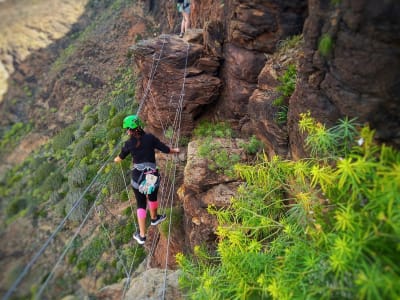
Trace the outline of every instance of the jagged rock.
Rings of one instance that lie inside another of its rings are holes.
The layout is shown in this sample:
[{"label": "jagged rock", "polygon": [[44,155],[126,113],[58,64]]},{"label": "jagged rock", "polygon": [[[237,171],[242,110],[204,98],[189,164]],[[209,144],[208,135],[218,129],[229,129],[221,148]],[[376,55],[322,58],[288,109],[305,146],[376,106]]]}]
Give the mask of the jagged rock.
[{"label": "jagged rock", "polygon": [[223,51],[222,47],[224,39],[223,26],[223,25],[220,21],[216,20],[211,20],[213,21],[209,21],[204,24],[204,41],[205,51],[210,55],[217,58],[221,59],[222,57],[222,51]]},{"label": "jagged rock", "polygon": [[178,288],[178,278],[181,271],[173,271],[162,269],[149,269],[132,279],[130,284],[130,288],[123,299],[128,300],[146,300],[161,299],[178,300],[183,299],[183,295],[181,293]]},{"label": "jagged rock", "polygon": [[[183,204],[184,214],[184,223],[185,243],[191,249],[198,245],[204,245],[213,251],[216,244],[216,237],[215,232],[217,224],[215,216],[209,214],[207,210],[207,206],[213,206],[217,208],[227,207],[230,203],[230,199],[235,193],[241,182],[237,179],[233,179],[222,174],[212,171],[208,167],[209,163],[206,158],[200,157],[198,153],[199,141],[191,141],[188,146],[188,157],[184,175],[184,182],[178,193],[179,197]],[[230,153],[235,153],[239,155],[244,162],[247,158],[243,150],[240,145],[245,141],[238,139],[215,139],[214,142],[221,144],[225,149],[229,149]]]},{"label": "jagged rock", "polygon": [[[225,62],[221,72],[224,79],[224,88],[221,93],[222,96],[216,109],[216,113],[221,117],[235,120],[239,120],[243,118],[249,118],[246,115],[250,104],[249,100],[254,91],[257,87],[257,79],[266,62],[266,58],[265,53],[270,54],[274,52],[279,42],[289,36],[301,33],[303,23],[307,13],[307,1],[303,0],[289,1],[245,1],[236,0],[229,2],[227,10],[229,14],[227,25],[227,35],[223,50],[223,55]],[[274,120],[268,120],[269,123]]]},{"label": "jagged rock", "polygon": [[[265,144],[265,150],[269,157],[276,155],[284,157],[288,156],[288,146],[289,140],[286,123],[285,121],[280,121],[278,117],[279,109],[273,102],[281,95],[276,89],[280,84],[278,78],[283,75],[289,65],[296,65],[298,58],[302,55],[301,42],[289,49],[281,49],[274,54],[268,57],[268,60],[258,78],[258,83],[257,88],[250,97],[248,106],[249,124],[246,130],[248,135],[255,135]],[[288,99],[283,104],[288,106]]]},{"label": "jagged rock", "polygon": [[182,122],[180,130],[182,135],[190,134],[195,125],[194,121],[208,105],[218,98],[221,85],[221,79],[196,68],[196,66],[202,66],[199,62],[203,54],[203,45],[188,43],[175,36],[167,35],[161,35],[160,37],[150,40],[143,41],[132,47],[131,48],[136,64],[143,75],[137,95],[137,99],[144,105],[141,114],[151,132],[160,133],[163,126],[172,125],[170,120],[174,120],[179,107],[180,97],[183,92]]},{"label": "jagged rock", "polygon": [[[376,137],[381,141],[400,147],[400,80],[400,50],[398,34],[400,26],[400,3],[396,1],[377,2],[372,0],[361,0],[359,1],[341,1],[339,5],[335,7],[331,5],[320,5],[320,1],[310,1],[310,14],[305,24],[304,31],[305,46],[304,57],[300,60],[299,79],[295,92],[290,101],[289,116],[289,133],[292,156],[296,158],[306,155],[302,142],[304,137],[300,134],[297,126],[300,112],[310,111],[313,117],[329,126],[333,125],[338,119],[347,116],[351,118],[357,117],[360,123],[369,123],[372,128],[376,129]],[[322,55],[318,49],[319,41],[324,33],[333,42],[328,54]]]}]

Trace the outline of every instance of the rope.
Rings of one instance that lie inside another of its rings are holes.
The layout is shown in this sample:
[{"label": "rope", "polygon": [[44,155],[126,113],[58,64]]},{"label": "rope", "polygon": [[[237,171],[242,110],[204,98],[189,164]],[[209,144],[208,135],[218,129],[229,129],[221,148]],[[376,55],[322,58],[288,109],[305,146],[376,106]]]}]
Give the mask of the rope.
[{"label": "rope", "polygon": [[[175,123],[178,127],[178,131],[175,142],[175,146],[179,146],[179,141],[181,126],[182,111],[184,94],[186,80],[186,76],[188,59],[188,54],[190,46],[187,42],[187,48],[184,73],[183,82],[181,91],[181,95],[178,108],[178,113],[176,114]],[[172,216],[173,200],[173,196],[175,192],[175,185],[172,185],[171,196],[172,194],[172,199],[170,205],[170,211],[171,211],[168,229],[167,252],[165,258],[164,281],[162,299],[165,299],[165,295],[167,280],[167,274],[168,262],[170,243],[171,230]],[[176,176],[176,165],[174,163],[173,182],[175,182]]]},{"label": "rope", "polygon": [[[80,232],[96,205],[96,202],[101,192],[101,188],[96,197],[96,199],[78,228],[65,249],[61,255],[60,256],[53,268],[47,277],[45,282],[42,285],[35,297],[35,299],[39,299],[50,280],[51,280],[54,273],[56,269],[71,247],[74,241]],[[104,182],[103,187],[105,184]],[[109,174],[108,177],[110,176]]]},{"label": "rope", "polygon": [[[121,299],[123,299],[130,285],[130,283],[131,275],[133,271],[133,267],[137,252],[138,248],[138,246],[136,246],[134,256],[130,265],[129,270],[127,274],[127,279],[124,284],[124,287]],[[128,187],[125,175],[123,172],[122,165],[121,166],[121,170],[123,178],[125,184],[125,188],[128,196],[128,199],[130,204],[132,219],[133,217],[135,228],[135,233],[138,229],[134,215],[134,209],[132,203],[131,198],[129,195]]]},{"label": "rope", "polygon": [[[74,210],[78,207],[84,196],[92,186],[95,182],[104,168],[111,156],[110,156],[104,164],[100,168],[95,176],[77,201],[73,205],[71,209],[57,227],[56,229],[50,236],[40,249],[29,262],[22,271],[14,282],[11,287],[4,296],[2,300],[7,300],[12,294],[34,264],[41,255],[42,255],[56,235],[61,229]],[[113,151],[115,152],[116,147]]]},{"label": "rope", "polygon": [[[9,299],[12,294],[35,263],[48,247],[73,212],[81,202],[85,195],[97,180],[100,174],[110,159],[115,153],[119,144],[118,142],[112,153],[99,169],[90,183],[83,192],[78,200],[75,202],[70,210],[54,231],[21,272],[11,287],[4,296],[3,300]],[[57,261],[49,275],[39,290],[38,297],[42,294],[45,288],[53,276],[55,270],[58,266],[72,245],[72,243],[83,227],[92,212],[96,208],[95,201],[80,225],[74,235],[72,239]],[[150,91],[150,87],[155,76],[159,64],[161,60],[161,57],[166,41],[165,35],[163,35],[163,43],[157,60],[153,54],[153,60],[150,74],[145,91],[140,103],[136,114],[139,114],[145,101]],[[124,265],[124,267],[127,277],[127,284],[124,289],[124,295],[129,282],[130,276],[133,268],[134,258],[128,271]],[[187,52],[183,86],[182,91],[184,90],[188,53]],[[183,93],[181,93],[180,102],[183,100]],[[182,108],[180,105],[179,109],[179,113],[181,113]],[[127,185],[124,176],[125,187],[127,188]],[[130,200],[132,214],[133,212],[133,208]],[[137,231],[137,225],[135,221],[134,223]],[[157,61],[155,67],[154,66],[154,61]],[[111,244],[115,247],[110,238]],[[104,224],[102,224],[103,228]],[[128,196],[129,198],[129,191]],[[172,208],[172,201],[171,206]],[[136,250],[135,255],[136,257]]]}]

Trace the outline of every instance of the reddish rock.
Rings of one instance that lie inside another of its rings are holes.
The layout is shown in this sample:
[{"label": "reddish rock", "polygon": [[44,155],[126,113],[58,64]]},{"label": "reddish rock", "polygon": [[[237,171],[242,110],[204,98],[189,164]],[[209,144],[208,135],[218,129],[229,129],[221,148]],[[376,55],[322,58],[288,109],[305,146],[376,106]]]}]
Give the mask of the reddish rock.
[{"label": "reddish rock", "polygon": [[[163,35],[155,39],[144,41],[132,47],[134,59],[143,76],[137,95],[137,99],[142,104],[140,114],[152,132],[160,132],[172,125],[181,104],[181,124],[180,131],[183,136],[191,133],[195,125],[194,121],[204,110],[210,104],[218,98],[221,86],[221,80],[203,69],[206,61],[203,57],[203,45],[188,43],[177,37],[169,35]],[[214,69],[218,68],[214,60]]]},{"label": "reddish rock", "polygon": [[[294,158],[302,157],[307,155],[303,145],[304,136],[300,134],[297,126],[301,112],[311,111],[312,116],[319,121],[331,126],[340,118],[347,116],[351,118],[357,117],[359,123],[369,123],[376,131],[376,136],[379,140],[399,147],[400,109],[400,51],[398,31],[400,24],[400,4],[395,1],[378,2],[371,0],[361,0],[359,1],[341,1],[337,7],[330,5],[320,5],[320,1],[310,1],[310,15],[305,24],[304,31],[305,46],[304,57],[300,60],[299,79],[296,90],[290,101],[289,118],[289,135],[291,152]],[[327,34],[333,43],[329,53],[324,56],[318,50],[319,41],[323,34]]]}]

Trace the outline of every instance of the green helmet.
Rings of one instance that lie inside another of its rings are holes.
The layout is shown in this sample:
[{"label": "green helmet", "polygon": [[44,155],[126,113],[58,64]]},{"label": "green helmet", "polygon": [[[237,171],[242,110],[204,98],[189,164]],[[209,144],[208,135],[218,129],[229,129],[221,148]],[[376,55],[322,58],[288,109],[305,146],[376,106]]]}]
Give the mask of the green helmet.
[{"label": "green helmet", "polygon": [[139,127],[142,127],[142,123],[138,116],[136,115],[130,115],[126,117],[125,117],[123,121],[123,128],[126,129],[135,129]]}]

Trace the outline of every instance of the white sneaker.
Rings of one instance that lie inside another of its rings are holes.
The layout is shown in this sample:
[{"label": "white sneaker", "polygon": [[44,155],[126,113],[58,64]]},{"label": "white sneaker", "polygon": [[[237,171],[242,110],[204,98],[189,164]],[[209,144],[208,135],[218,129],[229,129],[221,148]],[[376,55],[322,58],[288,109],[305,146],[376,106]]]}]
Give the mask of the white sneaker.
[{"label": "white sneaker", "polygon": [[141,237],[139,232],[136,232],[133,236],[134,239],[141,245],[143,245],[145,243],[146,239],[146,237]]}]

